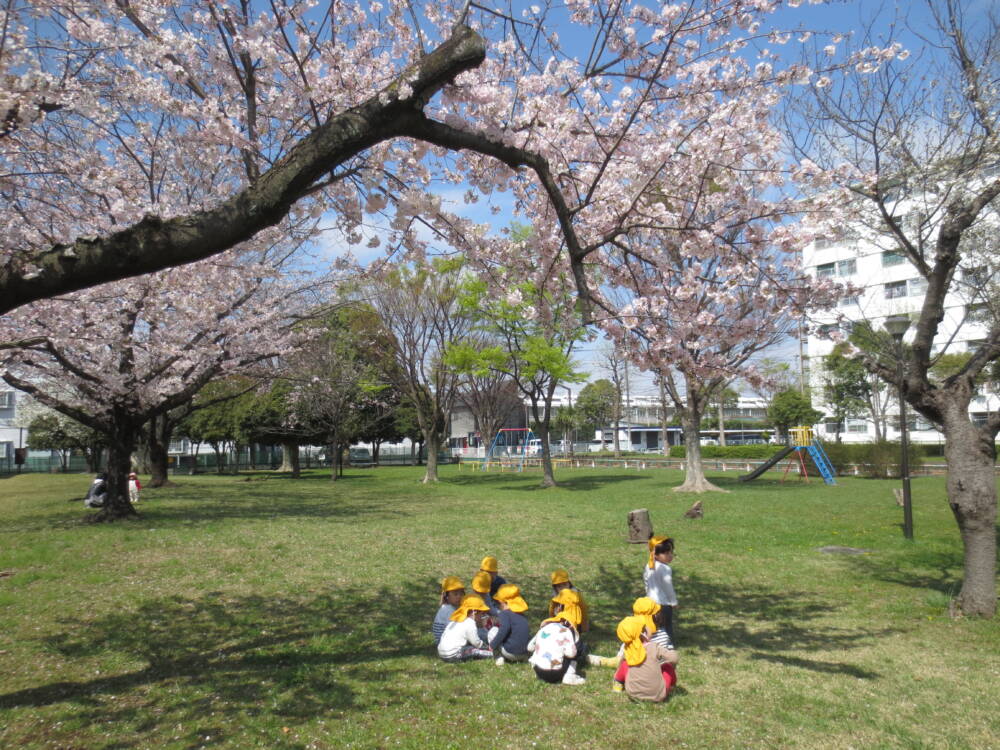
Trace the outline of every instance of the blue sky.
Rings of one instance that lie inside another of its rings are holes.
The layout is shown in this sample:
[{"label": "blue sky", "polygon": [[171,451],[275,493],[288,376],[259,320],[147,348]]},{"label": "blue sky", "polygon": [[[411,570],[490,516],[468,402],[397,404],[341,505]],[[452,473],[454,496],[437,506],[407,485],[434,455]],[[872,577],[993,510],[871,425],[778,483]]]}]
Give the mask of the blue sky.
[{"label": "blue sky", "polygon": [[[828,34],[851,34],[858,44],[868,28],[873,32],[872,42],[886,44],[890,41],[899,41],[914,54],[934,54],[933,50],[928,50],[918,34],[933,22],[924,1],[916,0],[899,4],[875,2],[868,0],[838,0],[817,4],[804,0],[798,7],[785,7],[772,16],[772,27],[780,29],[813,31],[816,35],[812,43],[822,46],[828,42]],[[492,196],[491,201],[503,209],[498,215],[491,214],[489,201],[468,205],[463,202],[464,187],[447,185],[441,192],[444,205],[451,210],[476,221],[490,224],[495,231],[507,226],[518,217],[513,215],[510,194],[503,193]],[[332,258],[349,249],[359,261],[366,264],[383,255],[384,247],[369,249],[363,244],[349,247],[335,231],[330,231],[320,244],[321,250]],[[603,376],[599,364],[602,340],[583,345],[578,357],[584,368],[592,373],[592,380]],[[786,361],[798,370],[798,346],[795,339],[790,337],[787,345],[775,347],[763,354],[767,357]],[[969,0],[962,4],[968,18],[985,12],[992,7],[994,0]],[[644,395],[654,395],[650,377],[640,374],[635,379],[634,392]],[[379,223],[375,221],[366,231],[366,240],[372,233],[381,234]],[[790,44],[778,50],[783,55],[797,54],[794,45]],[[366,216],[368,222],[374,217]]]}]

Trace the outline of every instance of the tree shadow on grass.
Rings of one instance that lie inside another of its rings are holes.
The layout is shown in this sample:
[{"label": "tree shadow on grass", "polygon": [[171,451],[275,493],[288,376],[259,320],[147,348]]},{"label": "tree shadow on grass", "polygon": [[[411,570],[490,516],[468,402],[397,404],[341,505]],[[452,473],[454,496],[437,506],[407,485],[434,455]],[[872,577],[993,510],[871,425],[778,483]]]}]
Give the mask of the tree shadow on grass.
[{"label": "tree shadow on grass", "polygon": [[[874,680],[881,675],[845,662],[816,661],[805,656],[811,652],[843,651],[867,645],[897,631],[862,627],[846,627],[828,622],[832,607],[829,601],[807,591],[755,589],[713,581],[694,574],[685,575],[680,609],[675,620],[675,633],[679,650],[719,655],[724,654],[747,653],[754,659],[761,659],[797,668]],[[632,602],[644,593],[634,568],[620,564],[616,567],[601,567],[594,595],[624,614],[630,613]],[[608,630],[595,629],[596,635],[615,637],[612,629]]]},{"label": "tree shadow on grass", "polygon": [[[385,702],[412,698],[411,681],[424,682],[439,666],[431,647],[428,622],[398,615],[426,608],[425,592],[437,584],[422,580],[402,591],[358,586],[304,597],[232,596],[213,591],[197,598],[173,597],[148,600],[135,611],[114,613],[92,620],[68,618],[60,622],[63,632],[42,639],[45,648],[70,662],[110,664],[113,672],[82,679],[60,681],[0,694],[0,709],[26,709],[61,704],[80,722],[129,726],[135,740],[120,740],[105,747],[131,748],[148,746],[149,736],[179,727],[187,747],[233,742],[224,721],[246,715],[282,725],[373,710]],[[145,664],[137,668],[117,668],[124,662]],[[422,662],[408,659],[415,656],[427,656]]]},{"label": "tree shadow on grass", "polygon": [[[265,482],[233,482],[215,486],[211,483],[180,484],[164,490],[143,490],[143,498],[136,507],[139,516],[123,519],[124,523],[146,525],[197,524],[222,520],[272,520],[282,518],[346,519],[363,518],[401,519],[411,515],[400,510],[394,498],[375,491],[374,483],[371,493],[358,494],[356,484],[347,500],[337,492],[337,484],[326,480],[329,486],[313,484],[297,489]],[[29,532],[56,528],[63,529],[81,525],[94,511],[85,510],[79,515],[21,514],[11,519],[0,517],[0,534]]]},{"label": "tree shadow on grass", "polygon": [[[449,477],[440,481],[444,483],[462,486],[488,486],[492,489],[522,492],[533,492],[551,489],[540,486],[542,472],[493,474],[478,472]],[[592,491],[606,486],[624,482],[646,479],[647,477],[639,473],[626,475],[609,474],[569,476],[556,473],[557,488],[573,491]]]},{"label": "tree shadow on grass", "polygon": [[896,555],[862,555],[845,558],[845,563],[852,567],[858,577],[872,578],[885,582],[911,588],[937,591],[950,596],[956,596],[962,584],[963,565],[962,550],[957,548],[949,551],[935,551],[923,549],[904,556]]}]

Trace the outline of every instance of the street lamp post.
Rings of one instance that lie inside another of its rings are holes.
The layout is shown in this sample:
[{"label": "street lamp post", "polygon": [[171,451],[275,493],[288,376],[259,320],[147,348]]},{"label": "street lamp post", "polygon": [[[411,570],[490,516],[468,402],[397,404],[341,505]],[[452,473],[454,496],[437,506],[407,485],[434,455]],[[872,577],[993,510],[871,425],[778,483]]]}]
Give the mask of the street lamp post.
[{"label": "street lamp post", "polygon": [[887,318],[884,324],[885,329],[893,338],[897,345],[897,371],[899,383],[898,393],[901,445],[901,469],[903,493],[904,537],[909,540],[913,540],[913,527],[911,493],[908,454],[908,431],[906,405],[904,394],[903,338],[910,325],[909,315],[892,315]]}]

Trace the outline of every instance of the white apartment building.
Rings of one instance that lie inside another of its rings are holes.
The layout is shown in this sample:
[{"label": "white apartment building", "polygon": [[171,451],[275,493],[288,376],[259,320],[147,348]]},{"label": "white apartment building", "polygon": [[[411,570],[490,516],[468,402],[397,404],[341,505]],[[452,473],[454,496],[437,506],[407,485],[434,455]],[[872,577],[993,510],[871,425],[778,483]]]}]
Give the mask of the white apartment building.
[{"label": "white apartment building", "polygon": [[[842,298],[835,312],[817,315],[807,338],[811,392],[814,407],[830,414],[831,410],[823,401],[823,376],[822,357],[830,353],[836,343],[824,335],[837,329],[846,335],[854,323],[867,320],[874,328],[881,329],[887,316],[920,312],[927,283],[903,254],[882,248],[877,243],[848,235],[845,239],[838,241],[817,241],[803,252],[803,267],[815,277],[831,277],[863,288],[859,295]],[[986,328],[979,320],[982,316],[981,307],[972,302],[961,281],[977,273],[976,268],[957,271],[957,281],[946,299],[946,315],[934,345],[934,352],[961,353],[975,350],[986,334]],[[911,441],[927,443],[943,443],[943,436],[927,420],[908,409],[908,423]],[[840,429],[843,442],[864,442],[873,440],[876,434],[870,418],[848,419]],[[995,393],[982,392],[970,404],[970,417],[985,420],[987,412],[1000,409],[1000,400]],[[887,439],[899,439],[898,403],[894,387],[889,387]],[[831,418],[816,427],[821,437],[832,441],[837,427]],[[912,338],[912,328],[905,338]]]}]

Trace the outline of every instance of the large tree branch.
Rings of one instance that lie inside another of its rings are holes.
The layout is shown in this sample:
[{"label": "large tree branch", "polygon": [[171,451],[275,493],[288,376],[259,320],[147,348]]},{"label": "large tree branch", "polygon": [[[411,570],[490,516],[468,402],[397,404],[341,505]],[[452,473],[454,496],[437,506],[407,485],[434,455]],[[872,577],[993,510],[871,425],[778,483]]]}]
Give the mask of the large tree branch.
[{"label": "large tree branch", "polygon": [[409,134],[422,140],[453,150],[468,150],[494,157],[516,171],[527,166],[536,174],[556,213],[568,251],[572,271],[582,306],[583,325],[592,323],[592,310],[594,302],[583,265],[585,257],[593,250],[580,244],[572,223],[573,215],[545,159],[533,152],[494,141],[483,134],[457,129],[440,122],[434,121],[416,112],[410,115],[412,126],[408,128]]},{"label": "large tree branch", "polygon": [[[409,129],[414,120],[406,116],[423,107],[436,92],[462,72],[477,67],[485,58],[485,41],[473,29],[459,26],[451,38],[401,73],[389,87],[357,106],[332,118],[306,136],[255,182],[214,208],[165,220],[157,216],[148,216],[136,224],[107,237],[81,237],[71,244],[52,247],[32,260],[38,271],[23,277],[8,266],[0,269],[0,314],[36,300],[114,280],[147,273],[199,260],[230,248],[253,237],[258,231],[278,223],[315,181],[367,148],[389,139],[406,135],[420,137]],[[413,91],[406,97],[398,97],[404,83]]]}]

